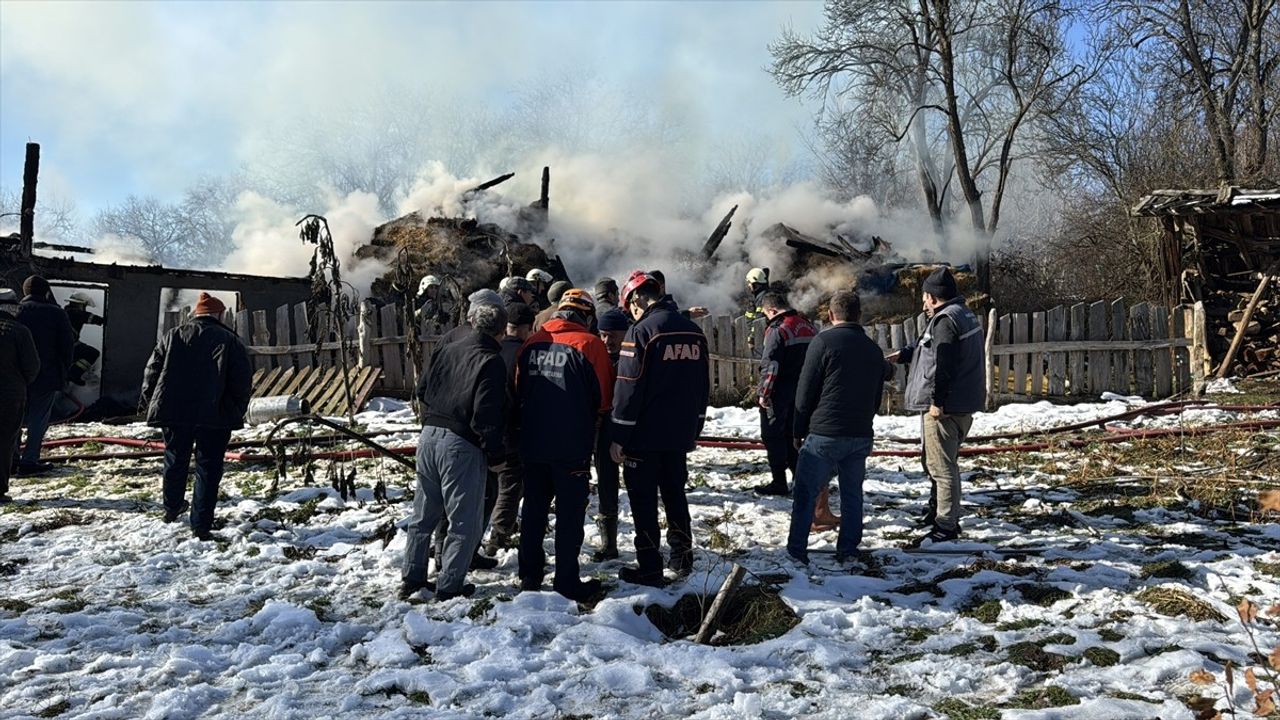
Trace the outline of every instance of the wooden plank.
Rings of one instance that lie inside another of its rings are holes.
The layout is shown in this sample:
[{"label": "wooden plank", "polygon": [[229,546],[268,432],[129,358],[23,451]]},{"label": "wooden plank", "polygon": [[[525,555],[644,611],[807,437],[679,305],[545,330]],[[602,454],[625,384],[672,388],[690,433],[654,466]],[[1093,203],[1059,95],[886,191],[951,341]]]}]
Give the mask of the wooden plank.
[{"label": "wooden plank", "polygon": [[1010,356],[1022,353],[1064,351],[1093,351],[1110,352],[1119,349],[1131,351],[1136,350],[1149,350],[1191,347],[1192,341],[1184,338],[1170,338],[1162,340],[1132,340],[1116,341],[1108,340],[1094,341],[1090,340],[1034,343],[1025,343],[997,345],[991,350],[995,356]]},{"label": "wooden plank", "polygon": [[[1030,355],[1031,369],[1031,382],[1030,395],[1036,397],[1044,396],[1046,392],[1045,381],[1045,352],[1035,352]],[[1032,313],[1031,343],[1045,342],[1047,333],[1046,324],[1046,312],[1040,311]]]},{"label": "wooden plank", "polygon": [[[904,364],[898,364],[895,371],[894,378],[897,391],[896,394],[900,401],[904,393],[909,373],[909,366]],[[904,347],[914,345],[918,337],[915,323],[909,320],[901,324],[904,337]]]},{"label": "wooden plank", "polygon": [[313,347],[309,344],[309,324],[306,305],[303,301],[293,306],[292,344],[297,348],[297,365],[308,368],[314,364],[314,354]]},{"label": "wooden plank", "polygon": [[[1151,352],[1147,350],[1135,350],[1134,355],[1134,374],[1135,378],[1134,391],[1144,397],[1152,397],[1154,390],[1153,361]],[[1151,337],[1150,307],[1145,303],[1139,303],[1130,309],[1130,327],[1131,337],[1135,340],[1147,340]]]},{"label": "wooden plank", "polygon": [[[1112,391],[1127,396],[1130,392],[1130,351],[1117,348],[1111,353],[1111,379],[1110,384]],[[1126,302],[1122,299],[1117,299],[1110,304],[1111,326],[1111,337],[1113,341],[1125,341],[1129,339],[1126,309]]]},{"label": "wooden plank", "polygon": [[1208,350],[1207,341],[1207,324],[1205,308],[1202,301],[1197,301],[1192,307],[1191,333],[1192,337],[1191,358],[1193,393],[1196,397],[1202,396],[1211,370],[1210,364],[1211,360]]},{"label": "wooden plank", "polygon": [[[1172,351],[1174,370],[1175,392],[1181,394],[1192,393],[1190,348],[1174,347]],[[1189,331],[1191,307],[1184,305],[1173,308],[1170,317],[1170,337],[1177,339],[1186,339]]]},{"label": "wooden plank", "polygon": [[[275,332],[274,337],[276,345],[282,345],[287,346],[291,344],[293,335],[291,329],[290,317],[292,311],[288,304],[277,307],[275,314]],[[283,367],[294,367],[292,348],[290,352],[279,355],[277,359]]]},{"label": "wooden plank", "polygon": [[323,408],[328,396],[332,392],[334,380],[338,377],[340,370],[331,366],[319,371],[313,382],[309,386],[305,396],[310,402],[313,408]]},{"label": "wooden plank", "polygon": [[246,347],[252,345],[251,318],[251,313],[246,310],[242,310],[236,314],[235,323],[235,330],[241,341]]},{"label": "wooden plank", "polygon": [[[323,408],[330,414],[345,414],[340,412],[346,407],[346,384],[348,380],[344,379],[344,371],[340,368],[334,368],[333,376],[324,386],[318,396],[317,405]],[[349,378],[358,365],[346,371],[345,378]]]},{"label": "wooden plank", "polygon": [[299,369],[292,377],[289,383],[285,386],[282,394],[293,395],[300,397],[307,397],[309,392],[316,381],[319,374],[318,370],[312,367]]},{"label": "wooden plank", "polygon": [[[1110,351],[1097,350],[1089,352],[1088,358],[1089,370],[1089,391],[1095,399],[1103,393],[1110,389]],[[1088,339],[1095,341],[1104,341],[1109,339],[1107,302],[1097,301],[1089,305],[1088,332]]]},{"label": "wooden plank", "polygon": [[[266,310],[255,310],[252,314],[252,346],[269,346],[271,342],[267,324]],[[264,355],[257,355],[252,357],[256,368],[268,368],[277,366],[271,357]]]},{"label": "wooden plank", "polygon": [[[377,348],[371,353],[374,358],[380,358],[380,362],[373,363],[373,365],[382,367],[384,384],[397,389],[404,389],[404,374],[403,345],[384,345]],[[399,320],[396,305],[389,304],[380,308],[377,326],[377,335],[395,335],[399,332],[398,324]]]},{"label": "wooden plank", "polygon": [[[749,358],[747,337],[751,331],[751,322],[745,315],[733,319],[734,353],[737,357]],[[747,363],[735,363],[734,381],[736,386],[740,388],[746,388],[756,384],[756,372],[752,365]]]},{"label": "wooden plank", "polygon": [[255,371],[253,377],[252,396],[257,397],[263,397],[268,396],[267,391],[274,383],[279,374],[282,372],[278,367],[271,369],[260,369]]},{"label": "wooden plank", "polygon": [[[1168,398],[1173,395],[1173,376],[1172,349],[1158,349],[1152,351],[1154,375],[1154,386],[1155,398],[1160,399]],[[1155,340],[1163,340],[1169,338],[1169,327],[1167,309],[1156,305],[1150,305],[1151,337]]]},{"label": "wooden plank", "polygon": [[[1012,370],[1012,355],[1008,354],[1000,357],[997,386],[1001,394],[1012,392],[1014,385]],[[1012,316],[1007,314],[1000,317],[996,342],[993,348],[993,353],[1000,353],[1002,345],[1012,344]]]},{"label": "wooden plank", "polygon": [[[1070,395],[1079,396],[1087,395],[1088,390],[1088,383],[1086,371],[1086,353],[1078,350],[1072,350],[1068,356],[1068,391]],[[1087,338],[1087,307],[1080,302],[1070,307],[1069,339],[1073,341],[1081,341]]]},{"label": "wooden plank", "polygon": [[[716,316],[715,331],[715,352],[721,355],[732,355],[733,351],[732,338],[732,324],[729,315]],[[733,388],[732,363],[717,361],[717,376],[716,381],[722,392],[728,392]],[[763,336],[760,339],[762,345]]]},{"label": "wooden plank", "polygon": [[[1028,363],[1029,353],[1021,352],[1013,355],[1013,387],[1012,392],[1017,395],[1026,395],[1028,388]],[[1012,318],[1012,341],[1016,344],[1026,344],[1029,338],[1028,317],[1027,313],[1013,313]]]},{"label": "wooden plank", "polygon": [[270,372],[274,375],[269,375],[263,385],[261,396],[268,397],[288,394],[287,387],[296,370],[292,368],[275,368]]},{"label": "wooden plank", "polygon": [[[1050,396],[1061,397],[1066,394],[1067,352],[1059,350],[1045,351],[1048,357],[1048,389]],[[1059,305],[1048,312],[1047,319],[1046,337],[1048,342],[1053,343],[1067,341],[1067,307]]]},{"label": "wooden plank", "polygon": [[996,311],[994,307],[989,310],[987,320],[985,324],[984,351],[983,363],[984,367],[985,394],[984,407],[990,411],[993,407],[993,399],[996,390],[994,372],[994,357],[991,352],[995,341],[996,319]]}]

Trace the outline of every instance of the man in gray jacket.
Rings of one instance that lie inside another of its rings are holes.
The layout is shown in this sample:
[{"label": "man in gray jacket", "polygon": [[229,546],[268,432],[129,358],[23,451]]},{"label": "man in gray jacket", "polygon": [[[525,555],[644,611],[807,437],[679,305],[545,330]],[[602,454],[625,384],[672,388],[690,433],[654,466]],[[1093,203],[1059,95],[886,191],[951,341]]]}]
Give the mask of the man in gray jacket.
[{"label": "man in gray jacket", "polygon": [[961,496],[958,454],[972,424],[972,414],[983,409],[985,404],[985,351],[982,327],[959,293],[955,279],[947,267],[938,267],[923,283],[923,305],[930,318],[925,330],[917,342],[896,353],[897,362],[911,364],[905,398],[905,409],[922,413],[922,465],[931,482],[930,504],[922,518],[922,524],[931,526],[930,531],[916,541],[914,545],[955,540],[960,532]]}]

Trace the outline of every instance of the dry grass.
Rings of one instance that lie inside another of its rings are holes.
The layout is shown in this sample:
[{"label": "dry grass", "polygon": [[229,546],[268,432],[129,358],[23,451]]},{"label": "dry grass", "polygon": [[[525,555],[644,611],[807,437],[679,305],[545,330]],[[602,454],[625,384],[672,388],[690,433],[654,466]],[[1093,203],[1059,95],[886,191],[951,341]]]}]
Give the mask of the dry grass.
[{"label": "dry grass", "polygon": [[1137,599],[1152,607],[1156,612],[1169,617],[1186,617],[1195,621],[1213,621],[1224,622],[1228,619],[1209,604],[1195,597],[1186,591],[1169,587],[1154,587],[1145,589],[1137,594]]}]

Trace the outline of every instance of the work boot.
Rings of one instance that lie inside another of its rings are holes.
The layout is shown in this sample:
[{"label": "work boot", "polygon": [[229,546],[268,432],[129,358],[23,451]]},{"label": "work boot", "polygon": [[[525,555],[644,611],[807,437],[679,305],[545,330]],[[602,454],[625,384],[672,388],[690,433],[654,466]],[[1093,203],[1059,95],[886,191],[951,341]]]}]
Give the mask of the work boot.
[{"label": "work boot", "polygon": [[436,601],[446,601],[461,597],[471,597],[474,593],[477,587],[473,584],[467,583],[458,592],[450,592],[441,590],[436,592]]},{"label": "work boot", "polygon": [[470,566],[471,570],[493,570],[498,566],[499,562],[496,558],[486,556],[476,552],[473,556]]},{"label": "work boot", "polygon": [[520,583],[520,592],[540,592],[542,589],[542,583],[541,579],[529,578],[521,578]]},{"label": "work boot", "polygon": [[52,471],[54,466],[52,464],[39,462],[31,463],[20,462],[14,475],[18,477],[31,477],[44,475]]},{"label": "work boot", "polygon": [[752,489],[757,494],[769,496],[785,496],[790,494],[790,490],[784,481],[780,484],[775,482],[772,482],[756,486]]},{"label": "work boot", "polygon": [[585,581],[580,581],[576,587],[568,588],[555,588],[556,592],[566,598],[576,602],[585,603],[596,597],[601,592],[603,585],[601,581],[597,579],[593,579]]},{"label": "work boot", "polygon": [[633,584],[659,588],[665,587],[668,583],[661,573],[642,573],[638,567],[631,566],[620,569],[619,576],[620,580]]},{"label": "work boot", "polygon": [[420,581],[415,581],[403,580],[398,595],[399,600],[408,600],[415,594],[424,589],[435,593],[436,586],[435,583],[428,580]]},{"label": "work boot", "polygon": [[189,503],[184,500],[180,507],[175,510],[166,509],[162,519],[164,523],[170,523],[174,522],[184,513],[190,508]]},{"label": "work boot", "polygon": [[679,576],[687,576],[692,572],[694,557],[692,552],[686,553],[672,554],[666,566]]},{"label": "work boot", "polygon": [[815,504],[815,511],[814,518],[811,530],[816,531],[823,531],[833,529],[839,526],[841,521],[840,517],[833,514],[830,509],[829,500],[829,488],[825,487],[820,491]]},{"label": "work boot", "polygon": [[592,556],[592,562],[602,562],[619,558],[619,552],[617,548],[617,532],[618,520],[616,516],[602,516],[596,518],[597,527],[601,536],[601,547]]}]

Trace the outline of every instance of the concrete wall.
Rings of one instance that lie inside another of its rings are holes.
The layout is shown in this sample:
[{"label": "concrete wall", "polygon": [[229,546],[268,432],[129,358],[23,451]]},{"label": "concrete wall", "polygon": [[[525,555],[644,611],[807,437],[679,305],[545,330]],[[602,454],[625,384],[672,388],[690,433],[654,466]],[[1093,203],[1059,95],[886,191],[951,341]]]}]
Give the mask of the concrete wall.
[{"label": "concrete wall", "polygon": [[172,270],[160,267],[105,265],[35,256],[20,274],[39,274],[52,281],[58,280],[99,283],[107,285],[101,374],[102,396],[131,407],[137,403],[146,362],[155,346],[161,314],[162,291],[167,288],[234,291],[239,293],[242,305],[249,310],[273,310],[279,306],[304,301],[310,295],[310,281],[305,278],[277,278],[210,272]]}]

